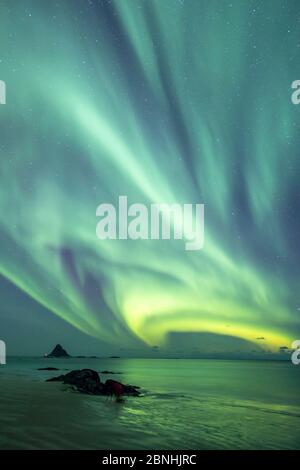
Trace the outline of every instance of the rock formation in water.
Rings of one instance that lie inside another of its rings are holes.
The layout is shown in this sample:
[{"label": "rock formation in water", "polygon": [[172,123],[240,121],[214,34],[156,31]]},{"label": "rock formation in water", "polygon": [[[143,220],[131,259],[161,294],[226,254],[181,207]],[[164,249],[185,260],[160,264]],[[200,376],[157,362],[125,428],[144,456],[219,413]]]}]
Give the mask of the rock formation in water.
[{"label": "rock formation in water", "polygon": [[64,350],[60,344],[57,344],[50,354],[49,354],[45,357],[50,358],[57,358],[66,357],[70,357],[68,353],[67,353],[65,349]]},{"label": "rock formation in water", "polygon": [[121,384],[121,383],[110,379],[103,383],[101,382],[99,374],[95,371],[91,369],[84,369],[80,370],[74,370],[66,374],[51,378],[46,380],[48,382],[57,381],[65,383],[63,384],[68,384],[74,387],[76,391],[89,394],[96,395],[114,395],[114,389],[122,389],[122,394],[127,395],[138,396],[141,394],[138,390],[139,387],[128,385]]},{"label": "rock formation in water", "polygon": [[102,374],[115,374],[119,375],[123,373],[121,372],[117,372],[106,370],[102,371],[99,372]]}]

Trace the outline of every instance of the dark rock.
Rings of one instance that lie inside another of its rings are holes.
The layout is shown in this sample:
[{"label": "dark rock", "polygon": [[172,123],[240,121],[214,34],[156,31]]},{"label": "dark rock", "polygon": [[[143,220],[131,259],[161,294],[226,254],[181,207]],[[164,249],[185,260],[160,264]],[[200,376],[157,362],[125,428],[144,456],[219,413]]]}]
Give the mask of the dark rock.
[{"label": "dark rock", "polygon": [[83,358],[94,359],[98,359],[98,357],[96,356],[90,356],[78,355],[80,356],[76,356],[76,358]]},{"label": "dark rock", "polygon": [[115,372],[107,370],[103,370],[105,371],[100,371],[100,373],[105,374],[122,374],[122,372]]},{"label": "dark rock", "polygon": [[119,382],[109,379],[103,384],[100,380],[99,374],[95,371],[90,369],[83,369],[81,370],[74,370],[64,375],[57,376],[46,380],[47,382],[58,381],[67,384],[71,385],[76,388],[76,390],[82,393],[86,393],[96,395],[109,395],[116,394],[116,391],[119,391],[119,394],[138,396],[140,394],[137,387],[129,385],[125,385]]},{"label": "dark rock", "polygon": [[48,370],[46,371],[60,370],[58,368],[52,367],[47,367],[43,368],[39,368],[36,370]]},{"label": "dark rock", "polygon": [[70,357],[68,353],[63,349],[61,345],[57,344],[50,354],[45,357],[49,358],[56,357],[54,358],[61,357]]},{"label": "dark rock", "polygon": [[120,358],[120,356],[109,356],[109,358],[114,359]]},{"label": "dark rock", "polygon": [[125,393],[126,395],[139,396],[140,394],[139,390],[140,388],[140,387],[132,385],[125,385]]},{"label": "dark rock", "polygon": [[111,379],[107,379],[105,383],[105,388],[106,394],[114,394],[114,390],[119,390],[121,395],[122,394],[135,396],[139,396],[140,393],[137,389],[137,387],[129,385],[125,385],[120,382]]},{"label": "dark rock", "polygon": [[80,370],[74,370],[64,375],[63,375],[46,380],[49,381],[60,381],[66,384],[75,386],[77,390],[84,393],[95,394],[101,394],[103,390],[103,385],[100,380],[100,378],[97,372],[93,370],[89,369],[84,369]]}]

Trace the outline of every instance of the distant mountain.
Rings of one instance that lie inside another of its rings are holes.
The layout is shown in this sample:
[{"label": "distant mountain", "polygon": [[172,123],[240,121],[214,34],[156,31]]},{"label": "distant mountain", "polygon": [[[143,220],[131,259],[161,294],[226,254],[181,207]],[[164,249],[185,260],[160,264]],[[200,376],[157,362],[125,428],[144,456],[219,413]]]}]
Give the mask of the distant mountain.
[{"label": "distant mountain", "polygon": [[60,344],[57,344],[50,354],[49,353],[46,357],[48,358],[69,357],[71,356],[66,352],[65,348],[64,350]]}]

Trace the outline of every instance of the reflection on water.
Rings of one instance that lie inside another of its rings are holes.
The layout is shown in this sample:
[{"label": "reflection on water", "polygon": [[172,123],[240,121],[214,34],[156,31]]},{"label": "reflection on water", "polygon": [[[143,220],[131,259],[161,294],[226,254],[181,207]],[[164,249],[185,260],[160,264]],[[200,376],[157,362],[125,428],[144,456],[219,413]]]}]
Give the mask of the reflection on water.
[{"label": "reflection on water", "polygon": [[[37,367],[45,367],[45,359],[13,359],[0,369],[0,448],[19,448],[124,449],[232,449],[264,448],[287,449],[300,448],[300,403],[299,394],[300,376],[298,368],[288,363],[270,362],[200,360],[182,360],[92,359],[47,360],[46,366],[50,365],[62,369],[70,369],[88,367],[99,371],[106,369],[123,372],[122,376],[112,376],[127,383],[142,386],[143,397],[129,397],[121,404],[103,397],[81,395],[63,387],[61,383],[45,383],[43,379],[65,372],[57,371],[37,371]],[[106,375],[101,380],[111,377]]]}]

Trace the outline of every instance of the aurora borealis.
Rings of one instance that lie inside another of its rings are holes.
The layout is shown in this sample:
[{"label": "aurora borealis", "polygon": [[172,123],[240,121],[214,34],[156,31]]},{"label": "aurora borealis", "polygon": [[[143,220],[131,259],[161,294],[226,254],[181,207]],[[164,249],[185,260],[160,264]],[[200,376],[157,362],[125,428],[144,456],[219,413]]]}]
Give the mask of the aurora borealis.
[{"label": "aurora borealis", "polygon": [[[0,79],[6,81],[6,105],[0,107],[0,274],[38,304],[83,332],[109,344],[163,346],[169,334],[186,333],[218,334],[250,341],[253,347],[275,352],[282,346],[288,346],[300,336],[299,255],[300,220],[299,207],[299,180],[300,108],[291,103],[291,83],[300,77],[299,3],[295,1],[185,0],[85,0],[49,2],[30,0],[4,1],[0,5]],[[119,195],[127,195],[130,203],[203,203],[205,207],[205,243],[202,251],[185,251],[179,240],[97,240],[95,208],[101,203],[117,204]]]}]

